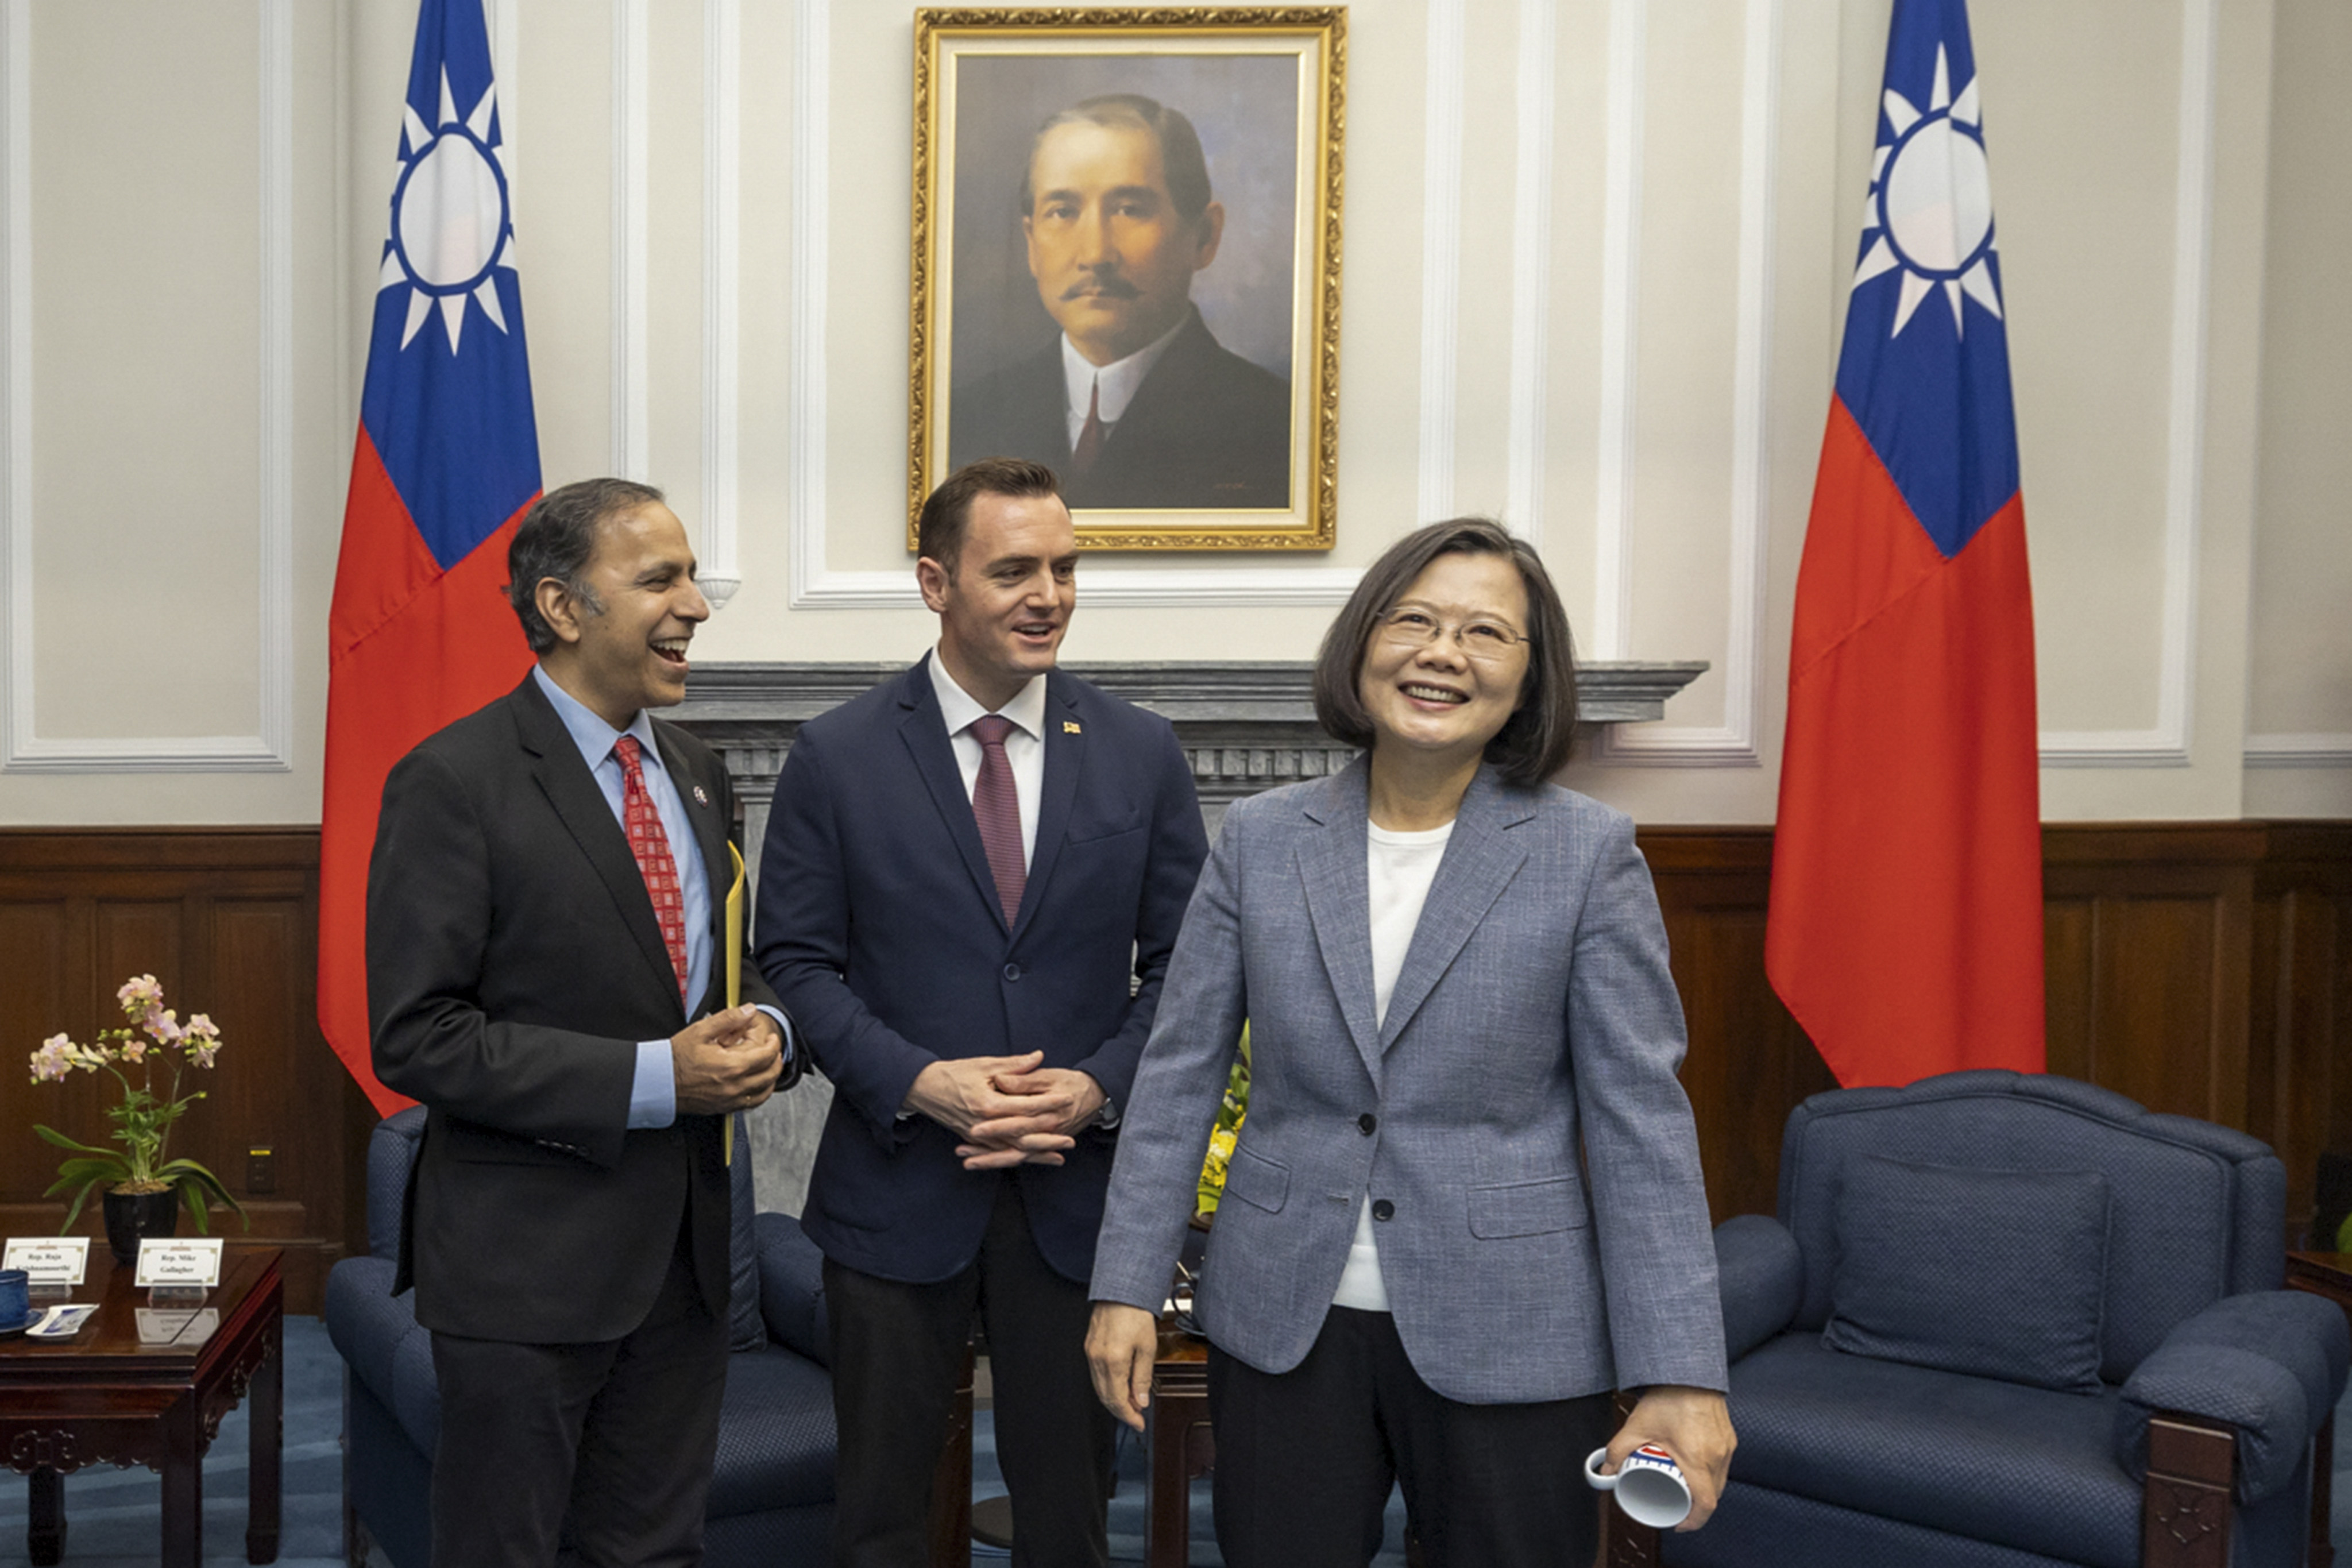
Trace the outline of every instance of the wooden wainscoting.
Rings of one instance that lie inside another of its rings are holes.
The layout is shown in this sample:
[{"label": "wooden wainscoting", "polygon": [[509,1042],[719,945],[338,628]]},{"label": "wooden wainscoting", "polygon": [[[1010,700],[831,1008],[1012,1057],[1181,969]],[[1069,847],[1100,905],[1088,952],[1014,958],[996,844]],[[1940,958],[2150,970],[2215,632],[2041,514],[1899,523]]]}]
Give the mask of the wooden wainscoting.
[{"label": "wooden wainscoting", "polygon": [[[2286,1165],[2290,1234],[2309,1222],[2315,1163],[2322,1149],[2352,1149],[2352,823],[2097,824],[2045,827],[2043,835],[2049,1070],[2110,1088],[2156,1110],[2205,1118],[2246,1130],[2273,1144]],[[1763,944],[1771,851],[1769,828],[1648,827],[1638,836],[1656,879],[1692,1039],[1684,1078],[1695,1107],[1715,1216],[1773,1209],[1780,1130],[1790,1109],[1833,1081],[1763,976]]]},{"label": "wooden wainscoting", "polygon": [[[248,1147],[274,1148],[278,1193],[252,1198],[255,1232],[288,1246],[289,1306],[314,1311],[326,1265],[364,1246],[363,1155],[373,1113],[321,1040],[315,1020],[316,829],[0,830],[0,1235],[53,1229],[62,1209],[40,1198],[57,1162],[28,1131],[39,1120],[88,1137],[103,1127],[97,1083],[27,1087],[16,1061],[60,1027],[80,1037],[116,1020],[112,991],[128,973],[152,970],[181,1011],[208,1010],[226,1032],[222,1065],[174,1147],[208,1163],[244,1198]],[[2288,1168],[2290,1230],[2307,1223],[2317,1153],[2352,1146],[2352,823],[2058,826],[2044,830],[2050,1067],[2152,1106],[2239,1126],[2273,1143]],[[1834,1081],[1764,977],[1763,951],[1771,848],[1769,827],[1647,827],[1639,836],[1657,884],[1692,1039],[1685,1077],[1696,1116],[1715,1216],[1774,1208],[1780,1130],[1790,1108]]]},{"label": "wooden wainscoting", "polygon": [[[318,1312],[326,1268],[346,1251],[364,1251],[364,1140],[373,1114],[324,1043],[315,1018],[318,834],[315,828],[14,829],[0,830],[0,1235],[54,1231],[64,1206],[43,1196],[61,1155],[28,1131],[37,1121],[89,1143],[103,1141],[110,1079],[77,1073],[64,1085],[28,1085],[25,1060],[41,1039],[62,1029],[79,1040],[122,1021],[113,993],[129,974],[154,973],[180,1016],[206,1011],[221,1027],[224,1043],[216,1069],[189,1076],[207,1095],[174,1130],[171,1152],[202,1161],[248,1206],[254,1237],[283,1246],[289,1310]],[[258,1195],[248,1189],[248,1150],[270,1149],[276,1192]],[[215,1234],[242,1235],[232,1215],[215,1215]],[[100,1234],[94,1200],[79,1229]]]}]

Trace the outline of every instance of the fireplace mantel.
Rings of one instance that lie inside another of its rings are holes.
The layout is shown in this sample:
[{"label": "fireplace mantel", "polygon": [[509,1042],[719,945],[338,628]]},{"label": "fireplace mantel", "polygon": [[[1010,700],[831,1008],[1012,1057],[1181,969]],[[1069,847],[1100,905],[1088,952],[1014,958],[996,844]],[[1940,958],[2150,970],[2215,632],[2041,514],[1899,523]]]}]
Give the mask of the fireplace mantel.
[{"label": "fireplace mantel", "polygon": [[[1310,690],[1312,665],[1305,661],[1188,662],[1071,664],[1070,671],[1171,721],[1192,764],[1197,789],[1213,822],[1226,803],[1279,784],[1328,774],[1344,766],[1354,751],[1325,735],[1315,722]],[[760,843],[769,798],[797,727],[907,668],[902,662],[818,663],[731,662],[696,666],[684,705],[667,713],[721,752],[744,807],[747,844]],[[1704,661],[1590,663],[1578,669],[1581,718],[1593,725],[1659,720],[1665,701],[1709,668]]]}]

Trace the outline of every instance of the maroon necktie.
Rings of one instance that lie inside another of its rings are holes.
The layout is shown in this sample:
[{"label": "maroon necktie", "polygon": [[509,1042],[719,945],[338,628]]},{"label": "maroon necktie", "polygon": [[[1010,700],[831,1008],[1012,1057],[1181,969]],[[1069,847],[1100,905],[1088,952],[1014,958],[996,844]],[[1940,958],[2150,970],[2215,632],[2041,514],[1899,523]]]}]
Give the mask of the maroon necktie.
[{"label": "maroon necktie", "polygon": [[987,714],[972,721],[967,728],[982,745],[982,757],[971,797],[981,838],[1008,927],[1014,923],[1025,888],[1026,876],[1017,790],[1003,742],[1014,725],[1001,714]]},{"label": "maroon necktie", "polygon": [[1089,406],[1086,421],[1071,457],[1069,467],[1070,477],[1074,479],[1086,474],[1098,458],[1106,440],[1107,427],[1098,416],[1099,388],[1097,384],[1090,390]]},{"label": "maroon necktie", "polygon": [[625,733],[614,742],[614,752],[624,771],[624,822],[630,847],[649,894],[683,1001],[688,982],[688,965],[681,885],[664,828],[645,781],[638,739]]}]

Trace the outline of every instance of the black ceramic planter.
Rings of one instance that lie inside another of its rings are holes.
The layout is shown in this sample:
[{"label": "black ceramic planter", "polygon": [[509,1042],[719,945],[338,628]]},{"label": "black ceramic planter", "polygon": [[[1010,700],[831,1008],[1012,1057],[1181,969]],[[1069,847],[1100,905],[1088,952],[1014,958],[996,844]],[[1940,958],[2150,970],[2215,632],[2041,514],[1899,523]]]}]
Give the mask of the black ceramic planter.
[{"label": "black ceramic planter", "polygon": [[101,1194],[103,1212],[110,1247],[117,1263],[127,1267],[134,1265],[142,1237],[167,1237],[175,1234],[181,1199],[175,1186],[159,1192],[129,1194],[110,1190]]}]

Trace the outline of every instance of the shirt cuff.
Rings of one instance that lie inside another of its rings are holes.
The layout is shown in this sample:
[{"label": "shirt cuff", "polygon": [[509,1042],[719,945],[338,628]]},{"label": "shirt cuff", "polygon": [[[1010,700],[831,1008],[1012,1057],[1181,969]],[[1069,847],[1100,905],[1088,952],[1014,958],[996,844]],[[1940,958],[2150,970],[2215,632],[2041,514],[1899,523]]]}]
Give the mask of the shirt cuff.
[{"label": "shirt cuff", "polygon": [[754,1006],[777,1025],[782,1039],[781,1059],[788,1067],[793,1059],[797,1047],[793,1027],[789,1018],[778,1008],[755,1002]]},{"label": "shirt cuff", "polygon": [[676,1089],[671,1041],[665,1039],[639,1043],[626,1127],[630,1130],[667,1128],[676,1121]]}]

